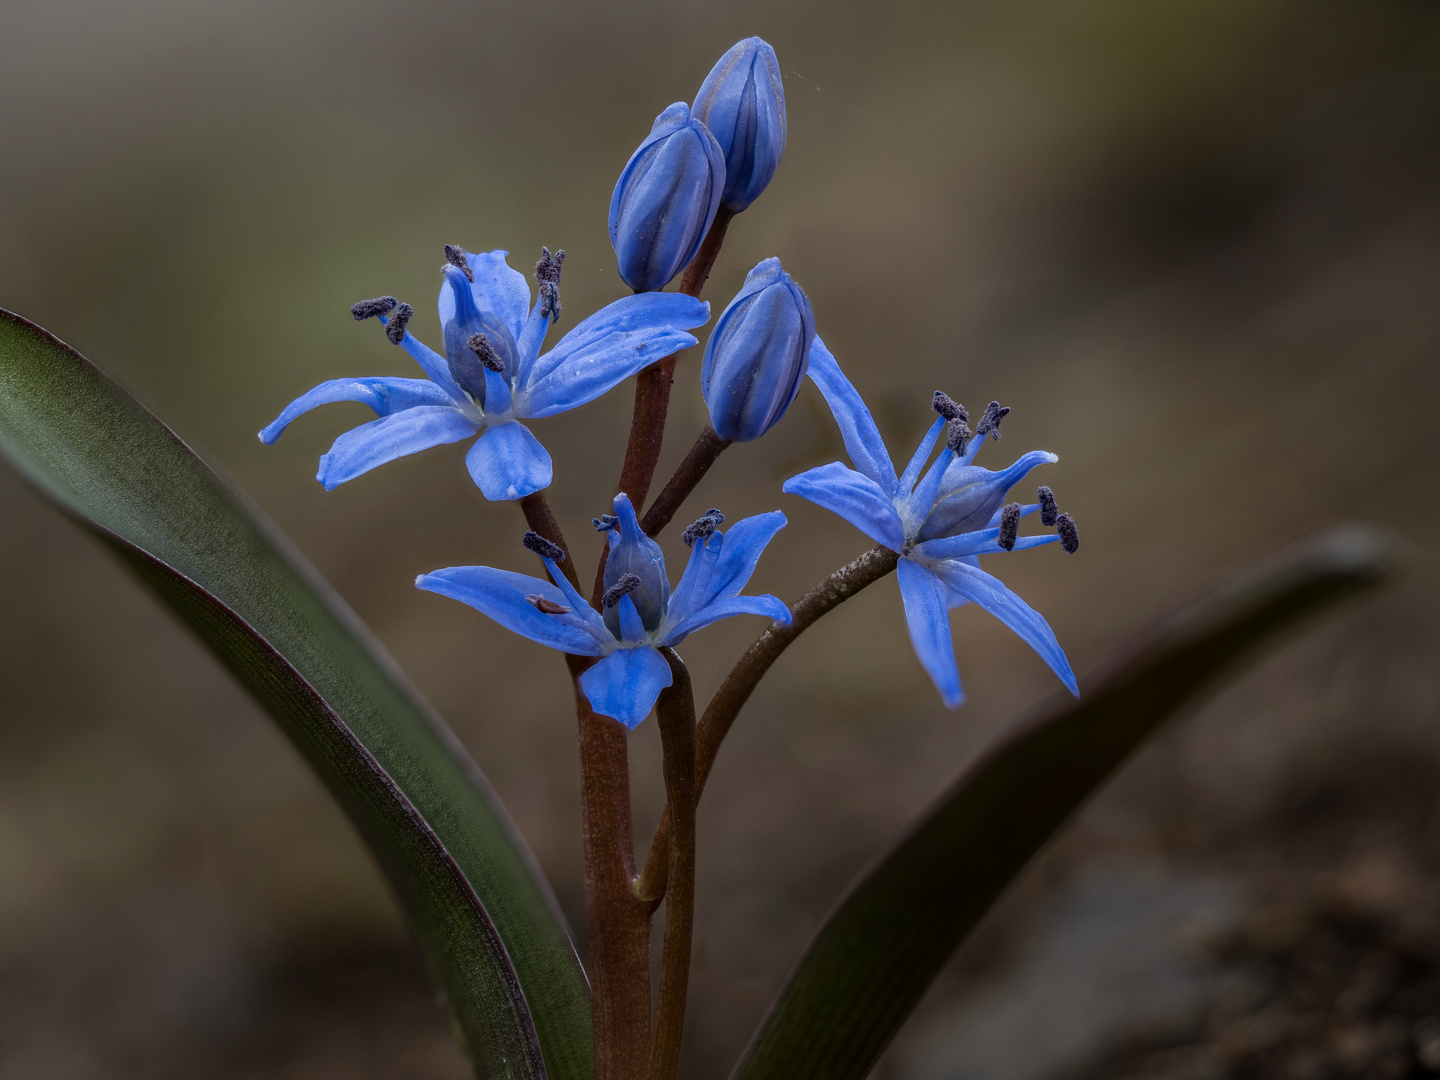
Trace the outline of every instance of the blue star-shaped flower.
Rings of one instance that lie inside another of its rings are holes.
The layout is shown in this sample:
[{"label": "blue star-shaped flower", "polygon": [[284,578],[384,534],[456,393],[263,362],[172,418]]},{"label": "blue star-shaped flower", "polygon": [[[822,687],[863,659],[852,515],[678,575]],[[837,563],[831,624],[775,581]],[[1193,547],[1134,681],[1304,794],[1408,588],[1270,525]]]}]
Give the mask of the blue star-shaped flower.
[{"label": "blue star-shaped flower", "polygon": [[528,575],[482,566],[454,567],[419,576],[416,586],[465,602],[510,630],[565,653],[603,658],[583,673],[579,682],[593,709],[633,729],[647,717],[660,691],[672,683],[671,669],[657,648],[677,645],[694,631],[733,614],[758,614],[787,624],[792,616],[784,603],[772,595],[740,595],[766,546],[787,520],[777,511],[742,519],[724,534],[717,529],[724,516],[713,510],[685,531],[685,540],[692,545],[690,560],[672,594],[660,546],[642,532],[628,496],[622,493],[614,499],[615,516],[596,519],[597,528],[607,530],[610,548],[605,575],[606,590],[600,613],[586,602],[558,569],[556,561],[564,552],[530,533],[526,544],[543,556],[553,583]]},{"label": "blue star-shaped flower", "polygon": [[547,251],[537,266],[540,292],[532,309],[526,277],[508,266],[503,249],[476,255],[448,247],[438,309],[444,337],[444,356],[430,349],[407,331],[412,309],[387,297],[355,305],[356,319],[378,316],[392,341],[403,346],[423,369],[426,379],[379,377],[327,380],[291,403],[259,436],[271,444],[295,418],[322,404],[355,400],[371,407],[379,418],[342,434],[321,458],[317,478],[329,491],[377,466],[433,446],[459,441],[479,433],[465,461],[486,499],[518,500],[550,485],[553,467],[547,451],[519,420],[553,416],[592,401],[641,369],[697,342],[687,330],[703,325],[709,318],[709,304],[679,293],[648,293],[619,299],[578,324],[542,357],[539,352],[551,320],[557,317],[561,251],[552,259]]},{"label": "blue star-shaped flower", "polygon": [[[1042,489],[1046,524],[1058,523],[1059,535],[1017,537],[1019,517],[1043,508],[1039,505],[1001,507],[1008,490],[1038,464],[1058,462],[1057,456],[1043,451],[1030,451],[1005,470],[994,472],[971,464],[987,436],[998,438],[998,424],[1005,411],[992,406],[971,437],[961,408],[937,394],[936,411],[945,410],[926,435],[902,475],[898,476],[871,414],[818,336],[812,345],[808,372],[824,395],[839,426],[854,469],[834,461],[791,478],[782,488],[835,512],[900,556],[897,573],[911,639],[918,657],[948,707],[956,708],[963,699],[947,611],[970,600],[1002,620],[1041,656],[1071,692],[1079,696],[1075,676],[1048,623],[1001,582],[978,568],[978,555],[1034,547],[1059,540],[1072,552],[1079,541],[1069,515],[1057,515],[1049,489]],[[946,425],[950,413],[947,444],[922,478],[921,473]]]}]

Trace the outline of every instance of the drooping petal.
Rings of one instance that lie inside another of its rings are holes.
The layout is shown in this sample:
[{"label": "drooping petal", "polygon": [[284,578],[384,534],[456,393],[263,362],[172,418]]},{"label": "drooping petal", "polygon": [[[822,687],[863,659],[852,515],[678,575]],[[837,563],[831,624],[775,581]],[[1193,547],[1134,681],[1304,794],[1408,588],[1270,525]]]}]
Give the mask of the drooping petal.
[{"label": "drooping petal", "polygon": [[445,390],[428,380],[420,379],[381,377],[331,379],[318,385],[289,404],[275,420],[259,433],[260,440],[267,445],[274,443],[289,424],[299,416],[321,405],[346,401],[358,402],[369,406],[378,416],[383,417],[418,406],[451,406],[452,400]]},{"label": "drooping petal", "polygon": [[471,291],[478,309],[495,314],[509,331],[513,340],[519,340],[525,327],[530,306],[530,291],[528,281],[524,274],[510,267],[506,259],[508,252],[499,249],[479,254],[465,253],[474,277]]},{"label": "drooping petal", "polygon": [[784,492],[805,498],[837,514],[878,542],[897,552],[903,548],[905,540],[902,523],[890,499],[873,480],[836,461],[790,478],[781,488]]},{"label": "drooping petal", "polygon": [[709,318],[709,304],[681,293],[642,293],[619,299],[578,324],[530,368],[525,383],[518,388],[520,414],[538,418],[566,411],[598,397],[634,373],[697,342],[687,331],[704,324]]},{"label": "drooping petal", "polygon": [[934,573],[951,589],[963,595],[1002,621],[1034,649],[1074,695],[1078,697],[1078,683],[1065,655],[1047,622],[999,580],[979,569],[959,560],[946,560],[933,564]]},{"label": "drooping petal", "polygon": [[897,574],[910,638],[917,657],[930,677],[946,706],[953,709],[962,704],[963,698],[950,629],[945,588],[936,575],[908,558],[901,558],[898,563]]},{"label": "drooping petal", "polygon": [[808,373],[822,393],[830,408],[855,469],[876,483],[888,498],[895,493],[898,483],[893,464],[870,412],[821,339],[817,336],[812,343]]},{"label": "drooping petal", "polygon": [[672,684],[673,678],[668,662],[655,649],[647,647],[618,649],[583,673],[579,680],[581,687],[595,712],[615,719],[632,730],[640,724],[650,712],[660,692]]},{"label": "drooping petal", "polygon": [[756,614],[787,624],[791,621],[790,609],[778,598],[769,594],[731,596],[702,607],[666,630],[664,645],[677,645],[691,633],[722,619],[741,614]]},{"label": "drooping petal", "polygon": [[455,406],[418,406],[366,423],[341,435],[320,459],[317,478],[328,491],[380,465],[434,446],[455,442],[474,434],[478,424]]},{"label": "drooping petal", "polygon": [[511,421],[485,429],[467,454],[466,463],[472,477],[486,498],[495,501],[516,500],[548,487],[554,477],[550,455],[529,430],[517,422]]},{"label": "drooping petal", "polygon": [[574,611],[564,615],[544,614],[524,598],[535,594],[563,607],[571,606],[562,592],[551,583],[531,576],[484,566],[449,567],[417,577],[416,587],[458,600],[476,609],[506,628],[533,641],[570,654],[593,656],[603,655],[609,635],[601,628],[598,632]]}]

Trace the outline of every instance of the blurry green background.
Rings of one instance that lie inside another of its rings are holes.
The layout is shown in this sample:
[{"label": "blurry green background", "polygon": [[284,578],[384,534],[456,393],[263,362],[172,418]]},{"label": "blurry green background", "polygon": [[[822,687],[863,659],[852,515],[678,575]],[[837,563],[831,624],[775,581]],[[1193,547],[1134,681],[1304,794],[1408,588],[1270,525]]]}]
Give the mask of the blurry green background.
[{"label": "blurry green background", "polygon": [[[1048,548],[991,566],[1047,617],[1082,675],[1153,616],[1229,566],[1324,524],[1359,518],[1393,527],[1405,552],[1403,581],[1283,649],[1149,747],[1030,876],[946,976],[881,1067],[892,1078],[1109,1076],[1106,1056],[1205,1039],[1222,1021],[1284,1006],[1286,978],[1203,945],[1278,910],[1306,933],[1348,903],[1382,926],[1436,911],[1440,705],[1436,466],[1440,461],[1440,9],[1421,0],[1102,2],[534,4],[11,0],[0,8],[0,304],[42,323],[126,382],[273,516],[363,617],[459,733],[510,807],[578,930],[583,928],[576,764],[569,690],[556,656],[410,584],[417,572],[474,561],[531,571],[515,509],[482,501],[453,446],[390,465],[328,494],[313,481],[316,458],[364,409],[328,406],[265,449],[254,435],[290,398],[328,376],[411,373],[408,359],[345,310],[356,299],[390,292],[415,304],[418,336],[438,343],[433,304],[443,243],[506,248],[525,270],[543,245],[565,247],[565,327],[622,293],[604,227],[612,182],[658,111],[692,94],[719,53],[749,33],[775,45],[787,83],[790,143],[770,190],[735,223],[707,294],[718,311],[757,260],[776,253],[812,298],[818,325],[901,455],[919,438],[936,387],[978,409],[993,397],[1014,408],[989,465],[1033,447],[1061,455],[1043,474],[1082,529],[1078,556]],[[0,477],[0,1077],[449,1078],[466,1072],[386,890],[353,833],[266,717],[113,560],[3,470]],[[953,620],[967,705],[946,712],[911,653],[894,584],[884,581],[805,635],[756,694],[721,756],[701,813],[698,931],[685,1074],[724,1077],[800,947],[848,878],[1003,723],[1058,688],[1041,663],[1003,626],[970,608]],[[843,454],[820,398],[808,386],[778,430],[727,453],[693,503],[735,516],[781,507],[791,520],[761,564],[754,587],[790,600],[870,543],[846,524],[778,490],[788,475]],[[606,508],[624,445],[630,386],[575,413],[534,424],[557,464],[551,496],[583,566],[599,549],[587,520]],[[704,695],[762,625],[738,618],[691,639],[684,651]],[[682,356],[663,477],[704,422],[696,350]],[[653,723],[632,738],[637,824],[643,842],[663,800]],[[1358,1014],[1359,1046],[1422,1045],[1423,1002],[1394,1022]]]}]

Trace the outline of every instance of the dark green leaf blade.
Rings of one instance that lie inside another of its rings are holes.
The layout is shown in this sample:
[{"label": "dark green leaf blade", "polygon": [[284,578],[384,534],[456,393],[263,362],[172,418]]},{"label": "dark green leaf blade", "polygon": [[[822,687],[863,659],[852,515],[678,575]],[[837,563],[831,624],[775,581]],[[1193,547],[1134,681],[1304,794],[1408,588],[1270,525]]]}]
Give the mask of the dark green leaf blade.
[{"label": "dark green leaf blade", "polygon": [[[340,799],[380,861],[414,923],[474,1055],[483,1076],[548,1075],[555,1080],[585,1080],[593,1074],[588,987],[551,891],[478,768],[349,610],[274,530],[164,425],[78,353],[22,318],[0,310],[0,454],[51,500],[118,550],[266,705]],[[504,946],[498,953],[458,932],[467,917],[480,938],[487,915]],[[523,1015],[527,1004],[545,1062],[527,1061]],[[525,994],[517,1006],[504,1004],[503,984],[510,964]],[[455,882],[447,858],[464,882]],[[478,910],[462,918],[466,903]]]},{"label": "dark green leaf blade", "polygon": [[1385,547],[1373,532],[1341,528],[1288,551],[1267,564],[1222,585],[1164,619],[1084,685],[1082,699],[1055,702],[1015,726],[973,764],[858,878],[810,942],[736,1069],[735,1080],[859,1080],[867,1075],[941,968],[1006,887],[1071,814],[1158,725],[1256,644],[1301,616],[1375,582],[1384,574]]}]

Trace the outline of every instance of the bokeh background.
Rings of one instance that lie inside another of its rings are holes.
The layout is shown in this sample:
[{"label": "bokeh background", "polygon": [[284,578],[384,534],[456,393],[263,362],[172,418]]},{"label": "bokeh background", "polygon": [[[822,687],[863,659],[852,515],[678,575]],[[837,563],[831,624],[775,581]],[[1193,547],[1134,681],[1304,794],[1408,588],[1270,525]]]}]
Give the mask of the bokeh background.
[{"label": "bokeh background", "polygon": [[[530,570],[514,508],[483,503],[454,448],[430,451],[326,493],[313,480],[316,456],[364,410],[327,407],[264,449],[253,434],[299,391],[338,374],[408,373],[409,361],[345,308],[381,292],[411,300],[430,340],[442,243],[505,248],[527,269],[542,244],[567,249],[563,297],[570,322],[621,294],[604,226],[613,179],[660,109],[692,94],[719,52],[749,33],[774,43],[787,81],[790,145],[770,190],[735,224],[707,295],[719,308],[758,259],[777,253],[813,299],[818,325],[902,454],[921,434],[937,386],[976,408],[994,397],[1014,408],[989,462],[1038,446],[1062,456],[1043,476],[1081,525],[1078,556],[1050,548],[1002,561],[1006,581],[1047,615],[1082,674],[1154,616],[1227,568],[1328,523],[1364,519],[1395,531],[1405,572],[1393,587],[1294,637],[1149,746],[1030,872],[946,973],[880,1068],[892,1080],[1138,1076],[1400,1076],[1440,1068],[1439,578],[1434,570],[1440,453],[1440,8],[1420,0],[969,1],[962,3],[553,3],[5,0],[0,18],[0,304],[41,322],[123,380],[269,513],[367,621],[461,736],[508,804],[578,929],[583,926],[576,766],[569,692],[556,657],[411,584],[417,572],[472,561]],[[457,1078],[466,1074],[393,903],[354,834],[266,716],[101,549],[0,469],[0,1078]],[[757,693],[722,754],[701,812],[698,932],[685,1075],[724,1077],[799,949],[846,880],[988,739],[1057,685],[1004,627],[971,609],[953,619],[968,704],[946,712],[911,654],[893,582],[882,582],[806,634]],[[849,526],[778,490],[791,473],[842,454],[820,399],[809,387],[770,437],[727,453],[693,503],[736,516],[781,507],[792,521],[761,564],[755,586],[791,599],[869,544]],[[557,461],[552,498],[583,564],[594,565],[590,516],[605,509],[624,446],[630,388],[535,428]],[[761,626],[737,619],[690,640],[685,653],[705,694]],[[703,424],[696,349],[681,360],[663,476]],[[632,737],[637,826],[644,842],[662,801],[654,724]]]}]

